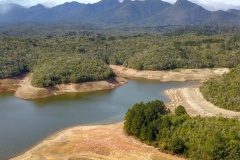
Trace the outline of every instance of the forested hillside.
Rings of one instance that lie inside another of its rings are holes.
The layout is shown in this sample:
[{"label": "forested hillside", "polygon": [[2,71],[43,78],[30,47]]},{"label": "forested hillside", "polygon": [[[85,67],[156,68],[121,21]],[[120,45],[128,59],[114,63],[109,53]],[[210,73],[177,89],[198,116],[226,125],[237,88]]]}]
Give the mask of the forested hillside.
[{"label": "forested hillside", "polygon": [[240,66],[239,64],[236,68],[231,70],[230,73],[225,74],[221,77],[207,81],[200,87],[201,92],[202,92],[204,97],[209,101],[219,107],[235,111],[240,111]]},{"label": "forested hillside", "polygon": [[190,117],[182,106],[180,106],[175,110],[175,114],[171,114],[166,108],[163,102],[157,100],[144,104],[143,102],[135,104],[126,114],[124,125],[124,128],[127,134],[132,135],[144,142],[151,144],[163,151],[177,154],[190,159],[206,159],[204,160],[222,159],[235,160],[240,159],[240,124],[239,120],[220,117],[207,117],[203,118],[199,116],[197,117]]},{"label": "forested hillside", "polygon": [[4,38],[0,39],[0,78],[6,78],[16,76],[26,72],[34,72],[33,85],[41,87],[59,83],[78,82],[93,80],[99,80],[108,78],[113,75],[111,70],[106,64],[116,64],[140,70],[163,70],[181,68],[203,68],[226,67],[230,68],[235,67],[239,64],[240,58],[240,36],[235,35],[234,32],[222,33],[220,32],[209,35],[205,34],[206,31],[202,30],[201,34],[192,33],[175,35],[169,33],[169,35],[155,35],[121,36],[118,37],[95,35],[93,31],[92,34],[86,35],[81,34],[77,36],[70,32],[68,36],[53,37],[49,36],[42,38]]}]

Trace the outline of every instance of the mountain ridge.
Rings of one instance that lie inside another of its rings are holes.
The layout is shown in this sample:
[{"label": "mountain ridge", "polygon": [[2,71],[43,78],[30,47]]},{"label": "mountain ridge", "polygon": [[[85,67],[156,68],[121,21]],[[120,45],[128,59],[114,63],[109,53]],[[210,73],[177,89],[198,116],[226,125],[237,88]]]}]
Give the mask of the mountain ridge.
[{"label": "mountain ridge", "polygon": [[[32,22],[52,23],[57,22],[73,22],[99,24],[103,26],[122,25],[152,26],[153,25],[176,25],[195,24],[202,25],[209,24],[232,25],[240,25],[240,11],[238,10],[216,11],[212,12],[203,8],[203,7],[187,0],[178,0],[173,4],[159,0],[144,0],[146,1],[137,0],[133,1],[129,0],[124,0],[122,3],[117,0],[103,0],[96,3],[90,4],[86,4],[73,1],[74,2],[69,2],[50,8],[48,8],[40,4],[28,8],[15,4],[7,5],[10,6],[4,13],[0,12],[0,23]],[[6,5],[0,5],[0,8],[4,9]]]}]

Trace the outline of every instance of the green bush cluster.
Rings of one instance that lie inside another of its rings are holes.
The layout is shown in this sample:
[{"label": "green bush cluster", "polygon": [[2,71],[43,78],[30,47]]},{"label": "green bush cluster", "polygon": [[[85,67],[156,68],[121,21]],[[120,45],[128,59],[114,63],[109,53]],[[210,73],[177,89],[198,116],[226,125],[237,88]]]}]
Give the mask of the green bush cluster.
[{"label": "green bush cluster", "polygon": [[195,117],[190,117],[186,112],[183,106],[179,106],[175,111],[176,114],[171,114],[166,108],[163,102],[156,100],[145,104],[141,102],[134,105],[126,114],[124,125],[124,129],[128,135],[132,135],[144,142],[151,144],[165,152],[177,154],[190,159],[204,159],[208,160],[221,159],[237,160],[240,159],[240,123],[238,120],[234,119],[219,117],[205,117],[203,118],[199,116]]}]

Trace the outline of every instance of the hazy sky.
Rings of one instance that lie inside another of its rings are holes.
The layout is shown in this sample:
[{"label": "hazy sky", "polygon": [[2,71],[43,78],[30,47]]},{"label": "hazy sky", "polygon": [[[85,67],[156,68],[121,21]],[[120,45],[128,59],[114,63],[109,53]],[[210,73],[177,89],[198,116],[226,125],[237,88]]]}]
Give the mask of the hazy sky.
[{"label": "hazy sky", "polygon": [[[212,10],[218,10],[220,9],[225,10],[231,8],[235,8],[240,9],[240,0],[189,0],[189,1],[202,5],[204,8]],[[16,3],[25,6],[32,6],[40,3],[48,7],[52,7],[56,5],[65,3],[66,2],[77,1],[83,3],[94,3],[99,1],[101,0],[0,0],[0,4]],[[162,0],[165,1],[172,3],[176,2],[176,0]]]}]

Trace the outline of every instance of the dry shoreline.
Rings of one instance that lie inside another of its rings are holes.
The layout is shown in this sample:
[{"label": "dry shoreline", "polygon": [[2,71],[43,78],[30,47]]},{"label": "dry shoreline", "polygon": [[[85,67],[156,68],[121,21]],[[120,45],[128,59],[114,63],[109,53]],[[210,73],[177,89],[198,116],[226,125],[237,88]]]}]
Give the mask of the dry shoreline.
[{"label": "dry shoreline", "polygon": [[67,93],[76,92],[87,92],[113,89],[123,85],[127,84],[127,80],[123,78],[142,78],[163,81],[163,82],[170,81],[204,81],[210,78],[216,77],[221,75],[225,72],[227,72],[230,70],[226,68],[220,68],[215,70],[207,69],[183,69],[179,71],[139,71],[134,69],[130,69],[122,66],[110,65],[117,77],[110,78],[109,80],[88,82],[79,83],[75,84],[74,83],[64,84],[60,84],[49,87],[43,88],[32,87],[31,83],[32,73],[25,74],[19,77],[8,79],[0,79],[0,94],[7,91],[15,92],[15,97],[22,99],[37,99],[44,98]]},{"label": "dry shoreline", "polygon": [[141,78],[154,80],[158,80],[162,82],[175,81],[205,81],[211,78],[213,78],[221,75],[226,72],[230,72],[228,68],[207,69],[183,69],[179,70],[159,71],[149,71],[145,70],[141,71],[124,67],[122,66],[114,65],[110,65],[116,75],[120,77],[127,78]]},{"label": "dry shoreline", "polygon": [[182,88],[178,88],[166,90],[163,92],[169,97],[170,101],[171,102],[166,103],[167,108],[168,108],[173,112],[178,105],[180,105],[184,106],[188,114],[192,116],[196,116],[199,115],[203,117],[208,116],[208,117],[215,116],[220,116],[228,118],[236,118],[240,120],[240,112],[236,112],[228,110],[221,108],[218,107],[209,102],[205,99],[200,91],[199,86],[201,85],[193,85],[195,86],[191,86]]},{"label": "dry shoreline", "polygon": [[[75,127],[61,131],[51,136],[20,156],[13,158],[13,160],[48,159],[95,159],[93,160],[107,159],[111,160],[118,159],[134,160],[151,159],[177,160],[182,158],[160,152],[156,149],[140,142],[132,137],[127,136],[124,132],[123,127],[123,123],[119,123],[117,124],[98,126],[81,126]],[[220,116],[239,118],[240,116],[240,112],[234,112],[221,109],[208,102],[203,98],[199,89],[199,85],[167,90],[164,93],[169,97],[170,101],[166,105],[172,112],[179,104],[183,105],[191,116],[199,115],[204,116]],[[175,71],[139,71],[119,66],[111,65],[113,71],[119,76],[127,78],[140,78],[153,79],[161,81],[188,81],[186,80],[204,81],[210,78],[216,77],[221,75],[225,72],[229,72],[229,69],[215,69],[217,70],[204,69]]]},{"label": "dry shoreline", "polygon": [[151,159],[162,160],[183,160],[183,158],[168,154],[160,152],[156,148],[147,145],[135,139],[134,137],[126,135],[123,129],[123,122],[115,124],[110,125],[90,126],[81,126],[73,127],[69,129],[58,132],[48,138],[30,150],[19,156],[11,159],[12,160],[43,160],[41,159],[49,160],[53,160],[57,159],[60,160],[69,159],[104,160],[147,160]]},{"label": "dry shoreline", "polygon": [[107,90],[116,88],[123,85],[127,84],[127,80],[123,78],[119,77],[113,77],[107,80],[100,81],[86,82],[74,84],[74,83],[65,84],[61,84],[55,85],[50,87],[42,88],[33,87],[31,84],[32,73],[28,73],[20,77],[10,79],[6,79],[0,80],[0,93],[2,93],[8,91],[15,92],[14,94],[17,98],[30,100],[31,99],[37,99],[49,97],[56,95],[67,94],[65,93],[84,92],[89,92],[103,90]]}]

